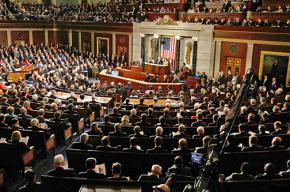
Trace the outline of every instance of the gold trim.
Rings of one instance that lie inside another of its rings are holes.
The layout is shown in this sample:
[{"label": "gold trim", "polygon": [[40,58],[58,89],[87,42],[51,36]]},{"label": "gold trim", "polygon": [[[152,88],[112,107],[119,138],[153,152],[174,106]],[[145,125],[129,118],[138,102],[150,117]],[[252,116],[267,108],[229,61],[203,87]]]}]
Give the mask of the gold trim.
[{"label": "gold trim", "polygon": [[[214,30],[214,32],[218,32],[229,33],[249,33],[264,34],[273,34],[271,35],[276,34],[274,35],[278,34],[282,34],[289,35],[289,32],[282,33],[278,32],[268,32],[256,31],[258,32],[254,31],[233,31],[219,30]],[[287,29],[286,27],[285,29]]]},{"label": "gold trim", "polygon": [[97,37],[96,40],[96,44],[97,46],[96,47],[97,51],[96,49],[96,54],[99,55],[99,40],[106,40],[107,42],[107,54],[109,54],[109,49],[110,39],[108,38],[101,37]]},{"label": "gold trim", "polygon": [[273,41],[269,41],[257,40],[243,39],[239,39],[223,38],[214,38],[214,41],[223,41],[227,42],[242,43],[247,43],[260,44],[275,45],[290,46],[290,42]]},{"label": "gold trim", "polygon": [[265,51],[261,51],[260,59],[259,70],[259,78],[262,79],[263,69],[264,63],[264,59],[265,55],[269,55],[284,56],[288,56],[288,63],[287,74],[286,85],[287,87],[290,79],[289,74],[290,76],[290,53],[279,52]]}]

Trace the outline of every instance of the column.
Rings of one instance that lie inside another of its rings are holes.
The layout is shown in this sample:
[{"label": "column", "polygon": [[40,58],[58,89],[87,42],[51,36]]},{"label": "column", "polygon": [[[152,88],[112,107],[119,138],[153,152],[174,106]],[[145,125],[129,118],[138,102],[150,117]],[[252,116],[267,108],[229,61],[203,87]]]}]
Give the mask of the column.
[{"label": "column", "polygon": [[12,45],[11,32],[10,30],[7,30],[7,42],[8,46]]},{"label": "column", "polygon": [[33,45],[33,31],[31,30],[29,30],[29,41],[30,45]]},{"label": "column", "polygon": [[45,46],[48,46],[49,45],[49,41],[48,38],[49,40],[48,34],[48,30],[46,29],[44,30],[45,42]]},{"label": "column", "polygon": [[91,32],[91,51],[94,56],[95,54],[95,49],[94,36],[94,32]]},{"label": "column", "polygon": [[[116,35],[114,32],[112,35],[112,55],[116,56]],[[110,47],[110,44],[109,45]]]},{"label": "column", "polygon": [[252,63],[253,53],[254,44],[252,43],[248,43],[247,46],[247,51],[246,64],[245,69],[246,71],[250,68],[252,67]]},{"label": "column", "polygon": [[221,41],[216,41],[215,44],[215,55],[214,68],[213,70],[214,74],[213,74],[214,76],[219,74],[220,69],[221,51],[221,43],[222,45]]},{"label": "column", "polygon": [[175,71],[179,71],[179,67],[180,63],[179,64],[180,60],[180,41],[181,37],[179,36],[174,37],[176,38],[176,62],[175,60],[176,64],[176,67]]},{"label": "column", "polygon": [[127,65],[130,66],[131,66],[132,54],[132,52],[133,48],[132,50],[133,44],[133,39],[132,41],[133,37],[132,35],[129,35],[129,50],[128,61]]},{"label": "column", "polygon": [[68,44],[70,48],[73,44],[72,39],[72,32],[71,28],[68,32]]},{"label": "column", "polygon": [[79,51],[82,51],[82,40],[81,33],[79,30],[78,35],[78,47]]},{"label": "column", "polygon": [[197,59],[197,55],[198,41],[198,37],[192,37],[193,43],[193,47],[192,52],[193,50],[192,63],[192,74],[195,75],[196,73]]},{"label": "column", "polygon": [[141,57],[143,63],[145,60],[145,36],[147,35],[143,34],[140,34],[141,40]]}]

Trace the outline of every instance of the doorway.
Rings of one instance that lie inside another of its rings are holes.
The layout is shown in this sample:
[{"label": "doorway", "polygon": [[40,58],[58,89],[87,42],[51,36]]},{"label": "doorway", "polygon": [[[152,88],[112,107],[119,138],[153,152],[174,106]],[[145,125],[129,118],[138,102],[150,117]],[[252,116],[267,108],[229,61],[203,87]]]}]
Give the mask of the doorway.
[{"label": "doorway", "polygon": [[242,68],[242,59],[238,57],[227,57],[226,59],[226,63],[224,71],[225,71],[225,74],[228,74],[229,70],[230,71],[232,75],[238,74],[241,78],[244,74],[244,70]]}]

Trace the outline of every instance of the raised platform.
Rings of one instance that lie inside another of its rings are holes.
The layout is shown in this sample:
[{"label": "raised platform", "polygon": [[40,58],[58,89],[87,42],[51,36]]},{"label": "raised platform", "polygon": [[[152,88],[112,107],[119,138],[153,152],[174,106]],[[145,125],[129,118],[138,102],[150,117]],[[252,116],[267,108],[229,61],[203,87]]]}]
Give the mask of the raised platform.
[{"label": "raised platform", "polygon": [[119,83],[126,84],[130,81],[133,88],[133,89],[138,90],[139,90],[141,86],[144,90],[148,90],[152,86],[154,90],[158,90],[159,85],[161,87],[163,91],[167,91],[170,86],[174,91],[175,92],[179,92],[182,88],[182,86],[186,83],[154,83],[144,82],[144,80],[138,80],[121,76],[114,76],[105,72],[107,72],[106,68],[99,73],[99,76],[101,82],[107,81],[105,82],[109,83],[114,82],[115,84]]}]

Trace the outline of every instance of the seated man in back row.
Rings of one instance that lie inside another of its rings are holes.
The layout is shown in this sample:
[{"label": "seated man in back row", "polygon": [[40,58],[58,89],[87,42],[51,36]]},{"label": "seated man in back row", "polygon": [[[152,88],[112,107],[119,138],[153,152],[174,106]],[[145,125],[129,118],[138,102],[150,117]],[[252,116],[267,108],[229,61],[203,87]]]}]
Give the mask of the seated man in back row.
[{"label": "seated man in back row", "polygon": [[65,164],[64,156],[61,154],[59,154],[54,157],[54,163],[55,169],[51,170],[47,172],[47,175],[51,176],[60,177],[74,177],[76,176],[74,170],[72,169],[66,169],[64,168]]}]

